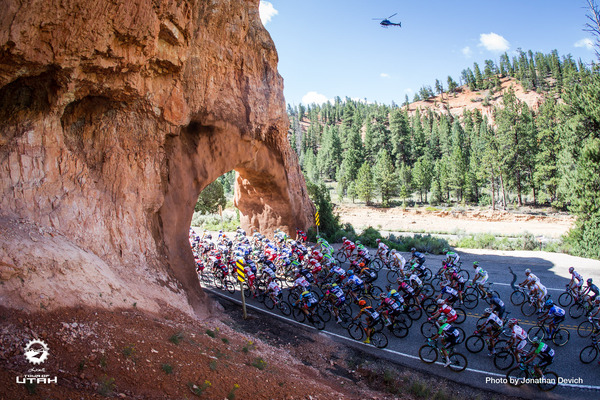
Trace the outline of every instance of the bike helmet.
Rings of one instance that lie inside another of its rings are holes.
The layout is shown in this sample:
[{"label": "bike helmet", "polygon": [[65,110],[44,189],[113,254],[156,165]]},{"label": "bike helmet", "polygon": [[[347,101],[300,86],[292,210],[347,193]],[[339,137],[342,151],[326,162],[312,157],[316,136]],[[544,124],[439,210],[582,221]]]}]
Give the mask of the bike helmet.
[{"label": "bike helmet", "polygon": [[364,306],[366,305],[366,301],[364,300],[360,300],[358,303],[359,306]]},{"label": "bike helmet", "polygon": [[416,248],[412,247],[411,250],[411,252],[415,252],[416,250]]},{"label": "bike helmet", "polygon": [[528,275],[532,272],[531,271],[528,267],[525,271],[525,274]]},{"label": "bike helmet", "polygon": [[391,290],[391,286],[392,285],[388,284],[385,286],[386,290],[390,291]]},{"label": "bike helmet", "polygon": [[349,276],[353,276],[354,275],[354,271],[352,270],[348,270],[347,273]]},{"label": "bike helmet", "polygon": [[443,248],[442,253],[448,253],[449,249],[448,251],[448,248]]},{"label": "bike helmet", "polygon": [[440,298],[440,299],[437,300],[437,304],[440,305],[444,304],[445,302],[444,300]]},{"label": "bike helmet", "polygon": [[493,310],[491,308],[487,308],[484,310],[484,314],[491,314]]},{"label": "bike helmet", "polygon": [[358,239],[355,243],[356,245],[360,245],[361,243]]},{"label": "bike helmet", "polygon": [[508,324],[510,325],[514,325],[518,323],[518,320],[515,318],[511,318],[510,320],[509,318]]},{"label": "bike helmet", "polygon": [[588,284],[592,284],[593,282],[592,278],[588,278],[587,281]]},{"label": "bike helmet", "polygon": [[440,286],[442,287],[451,285],[450,284],[450,282],[446,280],[442,281],[441,280]]},{"label": "bike helmet", "polygon": [[344,236],[343,238],[342,236],[342,240],[341,238],[342,242],[343,242],[347,240],[348,239]]},{"label": "bike helmet", "polygon": [[379,243],[381,242],[381,239],[376,239],[376,242]]},{"label": "bike helmet", "polygon": [[384,299],[386,298],[386,294],[382,292],[379,296],[379,298],[383,300]]},{"label": "bike helmet", "polygon": [[570,267],[569,269],[569,273],[573,273],[574,269],[574,267]]},{"label": "bike helmet", "polygon": [[477,268],[479,265],[478,261],[474,261],[476,262],[473,262],[473,268]]},{"label": "bike helmet", "polygon": [[539,344],[541,341],[541,339],[540,338],[536,336],[537,337],[535,337],[530,341],[535,344]]},{"label": "bike helmet", "polygon": [[549,308],[553,306],[554,303],[553,302],[551,299],[547,299],[549,300],[546,300],[545,305],[544,303],[545,308]]},{"label": "bike helmet", "polygon": [[392,249],[391,252],[392,255],[397,253],[397,250],[396,249]]},{"label": "bike helmet", "polygon": [[442,315],[438,317],[437,321],[440,325],[444,325],[442,324],[446,323],[447,319],[445,315]]}]

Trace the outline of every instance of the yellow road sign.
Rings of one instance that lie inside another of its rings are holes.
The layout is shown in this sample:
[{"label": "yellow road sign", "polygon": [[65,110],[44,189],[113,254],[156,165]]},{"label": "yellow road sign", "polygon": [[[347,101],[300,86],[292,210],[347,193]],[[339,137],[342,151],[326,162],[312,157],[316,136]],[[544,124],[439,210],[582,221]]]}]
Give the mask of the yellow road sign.
[{"label": "yellow road sign", "polygon": [[320,226],[320,221],[319,212],[317,211],[315,215],[315,221],[317,226]]},{"label": "yellow road sign", "polygon": [[241,282],[245,281],[244,261],[241,259],[239,259],[236,263],[238,278],[239,281]]}]

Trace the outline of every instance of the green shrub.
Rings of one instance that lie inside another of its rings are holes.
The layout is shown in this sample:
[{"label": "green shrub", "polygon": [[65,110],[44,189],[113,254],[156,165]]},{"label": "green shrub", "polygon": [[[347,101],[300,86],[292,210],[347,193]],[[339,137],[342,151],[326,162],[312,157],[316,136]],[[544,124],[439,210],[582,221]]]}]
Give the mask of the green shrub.
[{"label": "green shrub", "polygon": [[165,364],[167,363],[163,364],[162,363],[161,369],[167,374],[172,374],[173,370],[173,367],[169,364]]},{"label": "green shrub", "polygon": [[180,331],[172,335],[169,339],[170,342],[176,345],[177,345],[183,340],[184,336],[183,332]]},{"label": "green shrub", "polygon": [[260,370],[264,370],[266,368],[267,364],[262,358],[258,357],[250,364]]}]

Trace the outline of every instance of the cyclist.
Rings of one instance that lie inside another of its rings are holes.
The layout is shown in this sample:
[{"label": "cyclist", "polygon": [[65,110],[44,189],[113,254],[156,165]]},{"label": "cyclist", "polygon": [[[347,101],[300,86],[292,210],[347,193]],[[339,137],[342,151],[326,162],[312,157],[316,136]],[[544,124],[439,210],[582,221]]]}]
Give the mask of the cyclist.
[{"label": "cyclist", "polygon": [[518,285],[522,287],[526,286],[531,289],[532,285],[536,284],[535,283],[540,281],[538,277],[535,274],[534,275],[528,267],[525,271],[526,279]]},{"label": "cyclist", "polygon": [[344,284],[344,287],[346,287],[350,290],[350,294],[355,298],[357,298],[357,293],[362,293],[364,290],[364,282],[359,276],[355,275],[353,270],[348,270],[347,274],[348,278]]},{"label": "cyclist", "polygon": [[337,323],[341,323],[342,321],[339,315],[339,308],[346,302],[345,294],[340,286],[335,283],[325,285],[326,291],[321,301],[328,301],[332,304],[332,308],[337,320]]},{"label": "cyclist", "polygon": [[459,261],[460,263],[460,258],[459,254],[453,251],[449,251],[446,247],[444,250],[443,248],[443,253],[445,253],[447,262],[450,266],[454,267],[458,266]]},{"label": "cyclist", "polygon": [[359,268],[362,268],[361,269],[358,275],[365,283],[365,284],[369,285],[376,281],[378,277],[378,273],[376,270],[364,265],[364,263],[359,263]]},{"label": "cyclist", "polygon": [[378,256],[385,262],[383,263],[387,263],[387,256],[389,251],[389,247],[380,239],[376,239],[377,247],[376,257],[377,256]]},{"label": "cyclist", "polygon": [[384,321],[387,320],[385,324],[387,326],[391,326],[402,311],[402,305],[398,303],[395,299],[385,293],[385,292],[380,294],[380,304],[376,310],[378,312],[385,308],[383,315],[385,316]]},{"label": "cyclist", "polygon": [[501,319],[503,318],[505,311],[505,304],[498,296],[491,292],[487,292],[487,297],[490,305],[494,313]]},{"label": "cyclist", "polygon": [[593,300],[598,297],[600,291],[597,285],[593,284],[593,280],[589,277],[586,282],[587,282],[587,286],[582,293],[583,296],[587,296],[588,297],[584,297],[589,305],[591,310],[592,307],[593,309]]},{"label": "cyclist", "polygon": [[341,283],[345,278],[346,280],[346,271],[342,268],[336,265],[333,265],[330,270],[325,279],[326,280],[332,279],[331,280],[335,283]]},{"label": "cyclist", "polygon": [[451,283],[450,286],[454,288],[458,291],[458,295],[462,305],[463,299],[463,293],[466,282],[466,279],[455,271],[453,271],[450,276]]},{"label": "cyclist", "polygon": [[411,263],[416,262],[418,266],[418,269],[422,267],[425,261],[425,256],[421,252],[417,252],[415,247],[411,248],[411,259],[408,261]]},{"label": "cyclist", "polygon": [[391,285],[387,284],[389,285],[386,285],[387,297],[389,297],[393,299],[404,309],[406,308],[406,305],[404,297],[400,295],[400,293],[396,291],[397,290],[391,288]]},{"label": "cyclist", "polygon": [[483,315],[488,317],[482,325],[477,325],[477,330],[480,331],[485,328],[485,332],[490,336],[490,340],[488,349],[490,350],[489,356],[495,355],[495,349],[494,347],[498,337],[502,330],[503,325],[503,321],[495,314],[491,308],[485,308]]},{"label": "cyclist", "polygon": [[545,312],[539,317],[541,323],[547,320],[551,320],[548,326],[546,331],[547,337],[551,338],[554,332],[565,319],[566,314],[564,309],[558,307],[550,298],[544,303],[544,308]]},{"label": "cyclist", "polygon": [[578,294],[580,294],[581,293],[584,280],[582,276],[577,272],[575,271],[574,267],[570,267],[569,270],[570,275],[571,273],[571,279],[567,287],[572,290]]},{"label": "cyclist", "polygon": [[420,306],[420,298],[415,291],[411,285],[405,281],[400,281],[402,280],[398,279],[399,285],[398,290],[402,290],[406,295],[409,298],[413,299],[416,304]]},{"label": "cyclist", "polygon": [[444,301],[448,304],[453,304],[459,297],[459,293],[456,289],[452,288],[449,281],[442,281],[440,285],[441,289],[440,293],[437,297],[437,299],[441,299],[444,294],[446,294],[449,296]]},{"label": "cyclist", "polygon": [[365,331],[367,338],[363,343],[369,344],[374,328],[375,324],[379,321],[381,317],[379,313],[370,306],[367,306],[366,300],[361,300],[357,303],[361,309],[357,315],[357,316],[352,319],[354,320],[358,319],[363,313],[366,317],[366,324]]},{"label": "cyclist", "polygon": [[485,290],[484,285],[489,278],[488,273],[483,268],[478,265],[480,264],[476,261],[472,264],[476,272],[474,277],[472,281],[473,285],[479,287],[482,294],[483,299],[487,295],[487,291]]},{"label": "cyclist", "polygon": [[299,306],[301,303],[301,309],[306,316],[307,316],[308,320],[312,322],[313,320],[312,316],[318,303],[318,300],[314,293],[308,290],[304,290],[294,304],[295,306]]},{"label": "cyclist", "polygon": [[280,300],[282,295],[281,290],[281,289],[275,280],[273,280],[269,282],[269,283],[266,290],[266,294],[277,304]]},{"label": "cyclist", "polygon": [[392,265],[398,268],[398,271],[401,276],[404,277],[404,268],[406,264],[406,260],[397,250],[393,249],[392,248],[391,255],[391,261]]},{"label": "cyclist", "polygon": [[518,320],[516,318],[512,318],[508,321],[508,325],[511,329],[511,338],[509,341],[509,346],[517,362],[521,362],[521,354],[525,351],[523,350],[527,342],[527,334],[525,330],[518,324]]},{"label": "cyclist", "polygon": [[546,295],[547,297],[547,290],[545,286],[539,280],[532,284],[531,289],[530,296],[536,300],[538,311],[539,314],[540,312],[541,314],[543,305]]},{"label": "cyclist", "polygon": [[534,337],[532,340],[532,344],[534,344],[534,348],[527,354],[526,359],[524,363],[526,365],[530,364],[536,357],[540,356],[540,361],[533,367],[538,377],[543,377],[542,369],[552,364],[555,353],[553,349],[546,344],[542,342],[540,338]]},{"label": "cyclist", "polygon": [[447,367],[450,363],[448,351],[450,349],[457,345],[460,337],[460,331],[452,326],[446,321],[445,317],[440,317],[438,321],[440,325],[438,331],[431,339],[436,340],[441,336],[442,347],[440,349],[442,353],[445,358],[445,362],[444,367]]},{"label": "cyclist", "polygon": [[310,290],[310,282],[308,282],[308,281],[305,276],[304,276],[299,272],[295,275],[296,279],[294,282],[293,287],[294,288],[299,288],[301,292],[305,291]]},{"label": "cyclist", "polygon": [[438,310],[427,320],[433,320],[437,318],[442,314],[445,314],[448,323],[452,323],[458,318],[458,314],[456,312],[452,307],[445,303],[444,299],[437,299]]}]

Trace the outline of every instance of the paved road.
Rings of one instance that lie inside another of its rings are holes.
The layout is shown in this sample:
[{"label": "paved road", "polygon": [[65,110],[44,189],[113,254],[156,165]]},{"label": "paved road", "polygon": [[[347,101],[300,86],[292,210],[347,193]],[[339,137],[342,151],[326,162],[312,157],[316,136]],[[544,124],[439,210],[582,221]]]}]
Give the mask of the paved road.
[{"label": "paved road", "polygon": [[[590,344],[591,340],[580,338],[576,332],[576,327],[583,319],[574,320],[567,316],[563,326],[570,330],[571,335],[569,343],[563,347],[552,346],[556,352],[555,361],[550,369],[556,372],[564,380],[555,390],[548,394],[539,391],[536,386],[515,388],[501,382],[506,371],[497,370],[485,350],[478,354],[470,354],[463,344],[456,349],[467,356],[469,364],[467,370],[459,374],[451,372],[440,364],[428,365],[418,360],[418,350],[425,342],[419,327],[426,317],[414,322],[409,335],[401,340],[388,333],[389,343],[387,348],[382,350],[350,340],[346,330],[332,322],[328,323],[326,330],[328,335],[345,344],[350,343],[374,354],[401,364],[424,370],[437,375],[480,388],[528,398],[600,398],[600,366],[595,363],[587,365],[580,363],[579,354],[582,348]],[[491,281],[495,282],[494,287],[507,304],[507,310],[520,321],[525,330],[534,324],[535,317],[526,318],[521,313],[520,309],[510,304],[509,297],[512,291],[510,284],[512,277],[508,270],[509,265],[518,275],[518,282],[524,279],[523,271],[528,267],[538,276],[547,287],[553,298],[557,299],[568,281],[568,267],[572,265],[586,278],[591,277],[600,283],[600,261],[596,261],[552,253],[519,251],[515,252],[464,250],[458,250],[464,265],[470,265],[476,260],[488,271]],[[468,336],[474,331],[476,320],[481,316],[485,303],[480,302],[477,308],[468,312],[467,320],[461,326]],[[441,264],[442,256],[429,256],[425,265],[435,272]],[[271,317],[281,317],[269,311],[251,298],[248,303],[265,311]],[[377,283],[383,288],[387,282],[383,270]],[[239,300],[239,293],[232,295],[220,293]],[[298,323],[291,319],[290,323]]]}]

